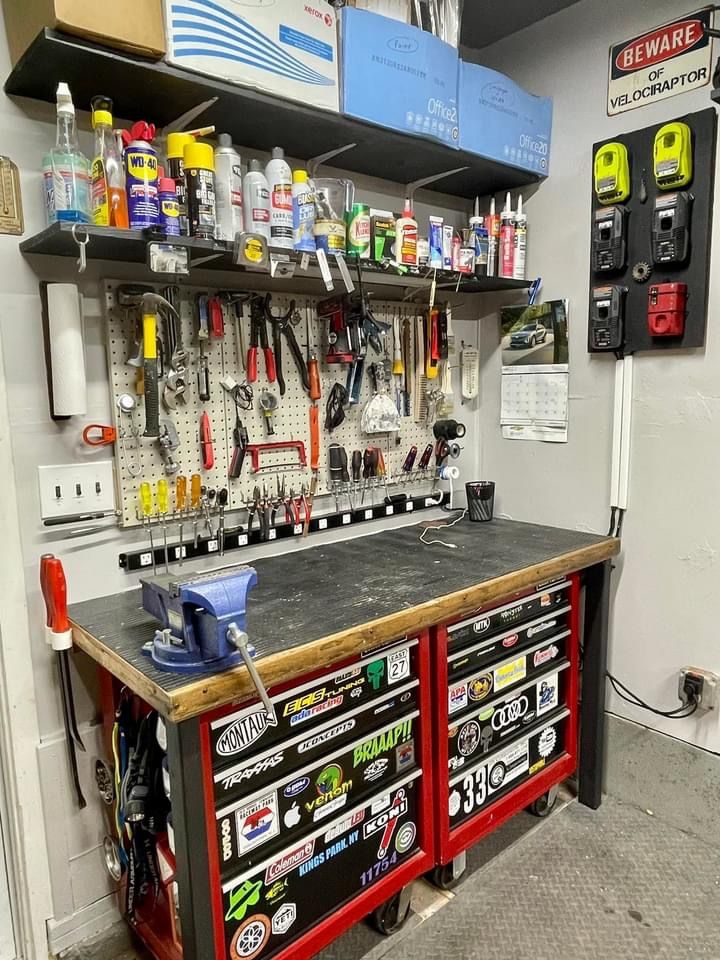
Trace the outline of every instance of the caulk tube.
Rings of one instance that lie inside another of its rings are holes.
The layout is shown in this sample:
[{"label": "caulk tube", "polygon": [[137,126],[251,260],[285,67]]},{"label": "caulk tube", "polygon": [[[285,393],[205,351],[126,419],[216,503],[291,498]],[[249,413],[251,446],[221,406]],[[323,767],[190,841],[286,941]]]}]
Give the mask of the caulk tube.
[{"label": "caulk tube", "polygon": [[500,240],[500,262],[499,277],[513,278],[514,274],[515,226],[515,217],[511,205],[511,196],[509,191],[506,196],[506,203],[501,215]]},{"label": "caulk tube", "polygon": [[527,215],[523,211],[523,206],[522,195],[519,195],[517,210],[515,217],[515,231],[514,254],[513,275],[514,279],[521,280],[526,280],[527,225]]},{"label": "caulk tube", "polygon": [[496,212],[495,198],[493,197],[490,202],[490,209],[488,217],[488,253],[487,276],[498,276],[498,254],[500,231],[500,217]]}]

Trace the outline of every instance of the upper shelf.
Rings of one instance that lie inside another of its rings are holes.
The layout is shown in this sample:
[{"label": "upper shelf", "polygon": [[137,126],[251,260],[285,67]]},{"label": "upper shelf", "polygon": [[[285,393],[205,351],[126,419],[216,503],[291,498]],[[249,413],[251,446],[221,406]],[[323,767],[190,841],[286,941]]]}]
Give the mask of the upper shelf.
[{"label": "upper shelf", "polygon": [[[89,240],[85,248],[88,261],[109,261],[119,263],[146,264],[147,238],[139,231],[83,225],[81,229],[87,232]],[[190,248],[191,266],[204,269],[233,271],[243,277],[243,283],[267,285],[270,280],[268,272],[249,269],[234,264],[232,258],[232,245],[222,242],[183,237],[170,237],[169,241]],[[21,242],[20,249],[25,256],[55,256],[78,259],[79,248],[72,234],[73,224],[58,222]],[[411,273],[403,272],[391,265],[381,266],[370,261],[362,261],[363,283],[376,287],[393,288],[402,292],[409,291],[419,292],[430,289],[432,273],[426,270],[419,270]],[[531,282],[492,277],[466,277],[451,273],[438,271],[437,276],[438,289],[448,292],[470,293],[507,292],[527,289]],[[321,289],[325,289],[314,254],[306,271],[299,268],[300,254],[289,253],[296,266],[295,276],[291,279],[274,278],[271,282],[274,287],[289,289],[298,286],[298,279]],[[333,266],[332,271],[338,291],[342,286],[337,267]],[[355,266],[349,262],[351,276],[356,280]]]},{"label": "upper shelf", "polygon": [[468,168],[433,185],[436,191],[466,199],[518,188],[543,179],[536,174],[435,143],[274,97],[252,90],[110,49],[45,28],[26,51],[5,82],[5,93],[54,103],[58,80],[68,82],[77,107],[88,109],[91,98],[101,92],[113,97],[115,116],[132,120],[145,119],[163,127],[204,100],[217,96],[219,100],[197,120],[204,125],[215,124],[218,131],[232,134],[234,141],[252,149],[266,151],[281,144],[289,156],[304,160],[352,142],[358,145],[339,160],[344,169],[405,184],[462,166]]}]

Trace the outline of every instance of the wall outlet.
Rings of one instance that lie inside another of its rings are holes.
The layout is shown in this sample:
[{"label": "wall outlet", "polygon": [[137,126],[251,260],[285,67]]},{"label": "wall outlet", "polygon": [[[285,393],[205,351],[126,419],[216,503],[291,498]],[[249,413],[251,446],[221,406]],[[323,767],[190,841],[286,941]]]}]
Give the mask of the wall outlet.
[{"label": "wall outlet", "polygon": [[112,460],[105,461],[49,466],[38,466],[38,473],[41,513],[42,520],[68,517],[90,513],[111,512],[115,510],[113,466]]},{"label": "wall outlet", "polygon": [[678,696],[684,705],[689,705],[692,701],[688,693],[689,688],[693,690],[698,703],[698,710],[717,710],[720,693],[720,677],[711,671],[700,668],[686,667],[680,670],[678,686]]}]

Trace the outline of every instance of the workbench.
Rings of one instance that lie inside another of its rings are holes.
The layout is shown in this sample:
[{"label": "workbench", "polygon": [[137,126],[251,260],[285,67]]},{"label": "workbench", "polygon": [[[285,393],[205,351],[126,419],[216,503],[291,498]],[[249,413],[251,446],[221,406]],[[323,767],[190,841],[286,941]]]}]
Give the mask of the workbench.
[{"label": "workbench", "polygon": [[[166,930],[157,917],[139,912],[133,920],[137,932],[160,960],[252,960],[255,956],[309,957],[359,918],[378,910],[417,876],[443,864],[433,800],[440,788],[447,820],[448,771],[437,770],[438,735],[447,751],[447,706],[448,636],[453,624],[478,623],[482,611],[496,611],[549,604],[555,590],[565,629],[546,655],[530,629],[523,641],[538,665],[550,656],[565,657],[567,706],[555,724],[575,725],[579,652],[583,662],[577,750],[546,752],[548,766],[536,780],[546,786],[576,769],[579,801],[592,808],[600,806],[603,774],[605,679],[611,558],[620,551],[618,539],[501,519],[477,524],[464,521],[426,535],[455,547],[420,543],[421,524],[254,561],[259,583],[249,594],[246,629],[256,649],[256,667],[279,713],[277,725],[268,730],[247,670],[243,666],[220,674],[189,677],[159,671],[141,648],[153,637],[157,623],[142,610],[140,589],[71,606],[74,645],[97,662],[111,695],[106,718],[110,722],[119,690],[129,691],[163,718],[172,809],[173,854],[158,841],[159,872],[172,880],[180,921]],[[348,744],[341,722],[296,747],[303,762],[321,761],[318,769],[287,770],[285,757],[301,722],[303,735],[344,700],[332,717],[357,716],[356,737],[369,714],[376,716],[371,756],[365,743]],[[370,804],[358,769],[343,784],[343,768],[357,766],[358,749],[371,762],[364,771],[364,781],[382,778],[391,758],[396,776],[389,794]],[[257,775],[255,806],[241,808],[254,827],[230,841],[240,806],[253,792],[242,780]],[[261,740],[265,754],[254,768],[220,756],[245,750],[254,739]],[[329,791],[305,805],[313,821],[302,823],[296,802],[320,768],[317,792]],[[365,847],[382,835],[377,863],[359,865]],[[353,857],[362,871],[357,893],[344,889]],[[279,903],[271,921],[257,904],[262,895]],[[291,870],[297,866],[312,879],[300,889]],[[342,823],[315,806],[328,801],[328,813],[344,806]],[[532,777],[523,788],[524,803],[537,798]],[[253,837],[264,831],[268,840],[258,853]],[[505,632],[503,646],[518,643],[519,634]],[[303,910],[315,911],[304,928],[298,919]],[[411,818],[394,833],[396,813]],[[463,826],[463,843],[473,842],[470,826]],[[546,613],[533,623],[559,624]],[[295,902],[282,901],[289,881]],[[240,729],[243,745],[227,747]],[[362,822],[364,826],[343,839],[341,834]],[[519,680],[534,677],[531,663]],[[347,756],[331,751],[344,742]],[[410,744],[401,754],[401,731]],[[335,756],[332,773],[321,767]],[[243,862],[241,886],[234,873]],[[440,711],[434,697],[446,700]]]}]

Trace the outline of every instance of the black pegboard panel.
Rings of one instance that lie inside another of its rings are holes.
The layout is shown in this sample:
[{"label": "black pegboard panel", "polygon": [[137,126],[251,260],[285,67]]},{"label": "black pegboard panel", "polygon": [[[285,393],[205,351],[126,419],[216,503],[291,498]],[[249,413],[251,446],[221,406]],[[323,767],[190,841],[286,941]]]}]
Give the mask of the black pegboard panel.
[{"label": "black pegboard panel", "polygon": [[[691,114],[667,119],[661,123],[627,134],[599,141],[593,145],[593,156],[602,145],[611,142],[622,142],[627,147],[630,163],[631,195],[623,205],[628,211],[627,235],[628,241],[627,268],[622,272],[596,274],[590,268],[590,299],[594,285],[619,284],[627,288],[625,311],[625,353],[654,350],[703,347],[705,340],[708,298],[717,126],[717,116],[714,107]],[[693,136],[693,180],[683,189],[693,194],[690,254],[686,263],[680,265],[652,265],[652,223],[655,197],[670,192],[657,189],[653,172],[653,146],[656,133],[664,124],[677,119],[689,125]],[[688,303],[684,334],[680,337],[650,337],[647,326],[647,310],[648,292],[651,283],[680,282],[688,284]],[[645,261],[653,266],[649,282],[641,284],[633,280],[632,267],[639,261]],[[641,203],[640,192],[643,175],[647,186],[647,201]],[[591,181],[591,200],[593,212],[600,207]],[[588,334],[588,351],[596,352],[591,345]]]}]

